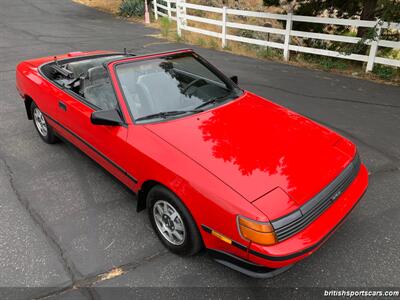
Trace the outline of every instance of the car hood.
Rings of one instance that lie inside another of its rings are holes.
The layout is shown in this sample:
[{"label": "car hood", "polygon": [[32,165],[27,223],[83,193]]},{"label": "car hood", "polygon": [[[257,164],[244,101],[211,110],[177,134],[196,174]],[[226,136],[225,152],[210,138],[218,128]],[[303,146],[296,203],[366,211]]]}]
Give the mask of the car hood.
[{"label": "car hood", "polygon": [[278,187],[300,206],[317,193],[338,175],[351,160],[351,153],[346,153],[334,145],[340,138],[337,134],[300,115],[246,91],[241,97],[233,101],[205,112],[169,121],[146,125],[147,128],[207,169],[249,201],[252,202],[269,192]]}]

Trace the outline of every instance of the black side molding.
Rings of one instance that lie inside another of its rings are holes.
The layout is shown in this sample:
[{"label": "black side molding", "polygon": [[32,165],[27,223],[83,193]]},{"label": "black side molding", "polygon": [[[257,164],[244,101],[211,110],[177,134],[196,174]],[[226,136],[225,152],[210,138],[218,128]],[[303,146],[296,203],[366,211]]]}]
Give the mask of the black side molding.
[{"label": "black side molding", "polygon": [[64,126],[60,123],[51,117],[47,114],[43,113],[45,117],[49,119],[55,123],[66,131],[77,139],[88,147],[105,160],[112,165],[131,180],[136,184],[137,182],[138,184],[138,180],[131,175],[121,167],[115,163],[102,153],[94,147],[79,136],[69,129]]}]

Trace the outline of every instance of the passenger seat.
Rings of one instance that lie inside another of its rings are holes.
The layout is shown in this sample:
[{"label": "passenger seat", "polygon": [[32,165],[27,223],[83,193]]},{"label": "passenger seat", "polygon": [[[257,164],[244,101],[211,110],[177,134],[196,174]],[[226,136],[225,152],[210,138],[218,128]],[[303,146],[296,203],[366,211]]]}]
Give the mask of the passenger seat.
[{"label": "passenger seat", "polygon": [[152,108],[153,111],[166,111],[173,110],[181,106],[180,99],[180,92],[178,87],[171,82],[171,76],[163,72],[154,73],[146,74],[139,76],[137,83],[142,100],[148,102]]},{"label": "passenger seat", "polygon": [[117,102],[113,88],[108,75],[107,71],[104,66],[100,66],[89,69],[87,75],[84,79],[82,88],[84,97],[88,102],[93,104],[99,108],[103,110],[107,110],[112,109],[116,107]]}]

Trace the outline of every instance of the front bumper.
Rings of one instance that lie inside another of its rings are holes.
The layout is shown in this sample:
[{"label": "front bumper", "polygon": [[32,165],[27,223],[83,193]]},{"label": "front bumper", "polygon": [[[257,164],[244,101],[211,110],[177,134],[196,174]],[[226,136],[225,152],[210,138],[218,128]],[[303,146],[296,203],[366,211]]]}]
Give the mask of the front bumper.
[{"label": "front bumper", "polygon": [[285,267],[277,269],[270,268],[253,263],[249,261],[243,259],[237,256],[218,250],[208,249],[208,252],[214,260],[234,270],[254,278],[271,278],[284,272],[292,267],[294,265],[289,265]]},{"label": "front bumper", "polygon": [[[250,243],[248,247],[236,241],[232,241],[231,246],[237,249],[235,251],[236,254],[238,249],[242,250],[240,257],[253,265],[266,267],[273,272],[278,269],[285,268],[308,256],[318,249],[343,222],[365,193],[368,183],[368,173],[364,165],[361,165],[360,171],[353,182],[333,204],[315,220],[299,233],[283,241],[271,246],[264,246]],[[243,272],[243,265],[236,266],[233,268],[250,276],[258,275],[253,272]],[[211,233],[212,229],[202,225],[204,231]],[[266,277],[271,277],[282,272],[278,272]],[[232,267],[224,261],[223,264]],[[233,264],[231,260],[229,264]],[[221,259],[216,261],[221,262]]]}]

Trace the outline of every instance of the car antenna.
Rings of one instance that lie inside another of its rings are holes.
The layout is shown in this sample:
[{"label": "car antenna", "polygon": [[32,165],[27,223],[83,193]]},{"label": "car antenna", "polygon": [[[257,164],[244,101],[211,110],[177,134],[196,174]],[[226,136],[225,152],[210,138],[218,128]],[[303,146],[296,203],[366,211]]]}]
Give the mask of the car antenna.
[{"label": "car antenna", "polygon": [[57,56],[54,56],[54,62],[58,67],[59,65],[59,63],[57,59]]},{"label": "car antenna", "polygon": [[134,50],[132,49],[128,50],[125,46],[124,51],[125,52],[123,52],[125,56],[137,56],[129,51]]}]

